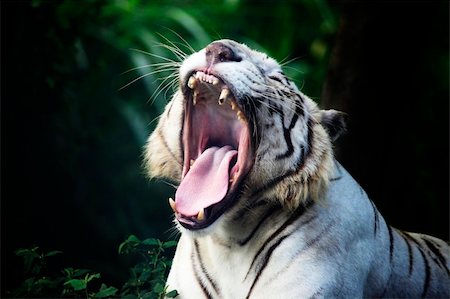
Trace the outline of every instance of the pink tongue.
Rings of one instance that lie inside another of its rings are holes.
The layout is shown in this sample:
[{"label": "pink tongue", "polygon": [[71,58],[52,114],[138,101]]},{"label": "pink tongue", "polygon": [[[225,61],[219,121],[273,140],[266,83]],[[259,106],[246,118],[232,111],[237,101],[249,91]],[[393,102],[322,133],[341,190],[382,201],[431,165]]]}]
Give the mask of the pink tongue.
[{"label": "pink tongue", "polygon": [[207,149],[199,156],[182,181],[175,194],[176,210],[185,216],[196,216],[200,210],[218,202],[222,200],[227,193],[229,181],[229,168],[231,160],[239,153],[230,146],[223,147],[212,147]]}]

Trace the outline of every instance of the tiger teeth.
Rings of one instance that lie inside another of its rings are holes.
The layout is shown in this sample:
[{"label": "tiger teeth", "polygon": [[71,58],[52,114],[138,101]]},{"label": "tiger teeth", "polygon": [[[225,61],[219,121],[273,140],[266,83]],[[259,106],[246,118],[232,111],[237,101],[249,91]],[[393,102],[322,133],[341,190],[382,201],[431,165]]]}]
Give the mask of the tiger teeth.
[{"label": "tiger teeth", "polygon": [[234,101],[230,101],[231,109],[234,110],[236,109],[236,103]]},{"label": "tiger teeth", "polygon": [[238,120],[243,121],[247,120],[245,118],[245,117],[241,111],[238,111],[237,114]]},{"label": "tiger teeth", "polygon": [[192,167],[195,162],[195,160],[191,159],[190,162],[190,166]]},{"label": "tiger teeth", "polygon": [[219,99],[218,101],[219,105],[223,105],[225,101],[226,101],[230,94],[230,93],[229,89],[224,88],[224,90],[223,88],[220,94]]},{"label": "tiger teeth", "polygon": [[197,216],[197,220],[199,221],[202,221],[205,217],[204,209],[203,208],[198,212]]},{"label": "tiger teeth", "polygon": [[198,80],[200,81],[214,85],[216,85],[219,83],[219,79],[216,77],[212,75],[206,74],[204,72],[198,71],[193,77]]},{"label": "tiger teeth", "polygon": [[194,92],[193,99],[193,105],[195,106],[197,102],[197,98],[199,94],[199,91],[195,90]]},{"label": "tiger teeth", "polygon": [[194,89],[196,87],[198,80],[194,77],[192,75],[189,79],[188,84],[188,86],[190,89]]},{"label": "tiger teeth", "polygon": [[169,204],[171,208],[173,211],[173,212],[177,212],[176,211],[175,201],[171,198],[169,198]]}]

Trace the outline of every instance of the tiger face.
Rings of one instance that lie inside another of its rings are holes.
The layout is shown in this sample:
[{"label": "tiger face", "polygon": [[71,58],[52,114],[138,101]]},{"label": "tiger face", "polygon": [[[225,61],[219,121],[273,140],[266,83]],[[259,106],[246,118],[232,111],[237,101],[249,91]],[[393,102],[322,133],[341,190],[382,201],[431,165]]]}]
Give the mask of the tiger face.
[{"label": "tiger face", "polygon": [[268,201],[293,210],[308,198],[318,200],[326,189],[333,165],[331,142],[344,128],[343,115],[335,110],[324,111],[318,109],[316,104],[300,92],[293,82],[288,79],[277,62],[265,54],[252,50],[246,46],[230,40],[218,40],[186,58],[179,68],[179,88],[166,108],[157,127],[149,139],[145,151],[145,159],[150,175],[154,177],[165,177],[179,183],[174,199],[169,200],[179,224],[192,231],[208,228],[219,219],[231,219],[237,212]]}]

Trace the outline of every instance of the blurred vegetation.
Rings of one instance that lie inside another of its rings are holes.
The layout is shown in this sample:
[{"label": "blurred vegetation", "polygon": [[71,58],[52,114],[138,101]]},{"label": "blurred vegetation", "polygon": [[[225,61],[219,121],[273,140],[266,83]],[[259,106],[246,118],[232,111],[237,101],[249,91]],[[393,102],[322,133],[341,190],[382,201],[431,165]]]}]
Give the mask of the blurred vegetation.
[{"label": "blurred vegetation", "polygon": [[15,265],[18,259],[12,253],[18,248],[37,244],[42,248],[61,248],[71,264],[97,270],[106,281],[118,285],[126,279],[129,261],[126,257],[119,257],[114,249],[123,237],[130,234],[166,239],[171,237],[172,220],[166,199],[174,193],[173,187],[160,182],[147,182],[142,166],[142,148],[171,92],[163,78],[169,74],[151,65],[178,58],[160,44],[174,43],[189,55],[191,46],[196,51],[217,38],[232,38],[264,51],[280,61],[287,62],[286,73],[298,82],[312,97],[318,97],[324,77],[331,39],[337,27],[336,13],[322,0],[266,2],[230,0],[220,1],[166,1],[116,0],[54,1],[35,0],[31,1],[2,1],[2,75],[2,131],[2,242],[2,271],[8,271],[8,275],[2,275],[3,287],[17,285],[21,272]]},{"label": "blurred vegetation", "polygon": [[[127,290],[149,290],[149,285],[137,285],[130,282],[129,266],[134,260],[127,255],[118,255],[116,249],[126,235],[170,239],[174,237],[171,214],[166,199],[174,193],[173,187],[162,182],[147,182],[142,165],[142,147],[172,91],[169,80],[163,81],[170,73],[160,72],[157,64],[180,59],[161,45],[173,43],[186,53],[200,49],[217,38],[232,38],[264,52],[285,64],[285,73],[294,80],[303,91],[314,99],[319,101],[333,43],[339,26],[341,4],[324,0],[272,1],[237,0],[208,1],[190,0],[144,1],[140,0],[78,0],[55,1],[34,0],[30,1],[1,1],[2,69],[2,117],[1,121],[2,151],[2,298],[6,289],[13,290],[20,286],[22,271],[17,265],[20,260],[13,254],[17,248],[30,248],[30,244],[37,244],[42,248],[60,248],[65,254],[57,254],[56,269],[65,269],[67,264],[96,270],[88,272],[71,272],[72,278],[85,281],[89,292],[102,292],[96,274],[100,273],[104,284],[119,286],[128,281]],[[123,250],[133,248],[140,250],[144,244],[138,240],[129,239]],[[130,275],[133,279],[149,273],[138,266]],[[447,74],[438,84],[449,87]],[[33,246],[29,254],[42,256]],[[442,64],[448,65],[448,52]],[[62,288],[69,289],[70,283]],[[433,200],[432,205],[440,206]]]}]

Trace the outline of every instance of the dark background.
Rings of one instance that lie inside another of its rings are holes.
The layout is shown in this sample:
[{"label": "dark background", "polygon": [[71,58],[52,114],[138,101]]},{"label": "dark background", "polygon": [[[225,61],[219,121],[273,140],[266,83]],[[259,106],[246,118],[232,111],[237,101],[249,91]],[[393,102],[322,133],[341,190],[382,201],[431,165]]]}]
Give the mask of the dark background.
[{"label": "dark background", "polygon": [[[172,30],[179,34],[198,50],[214,39],[224,37],[236,39],[266,52],[279,61],[291,61],[285,67],[286,73],[294,79],[302,90],[326,108],[341,109],[349,114],[348,132],[336,145],[338,159],[360,183],[377,205],[389,223],[402,229],[432,234],[448,240],[449,228],[449,92],[448,1],[397,2],[255,1],[117,1],[1,1],[1,264],[2,292],[15,287],[22,270],[20,262],[13,253],[17,248],[36,245],[45,250],[61,250],[65,253],[58,258],[61,265],[95,269],[111,282],[121,282],[128,273],[126,261],[117,254],[117,246],[128,234],[165,239],[174,238],[167,199],[175,190],[163,182],[149,182],[145,177],[142,165],[142,148],[146,138],[155,125],[154,119],[160,113],[171,90],[155,93],[162,80],[153,66],[132,70],[132,68],[165,61],[133,50],[138,49],[174,59],[158,42],[184,43]],[[120,91],[123,86],[142,75],[147,76]]]}]

